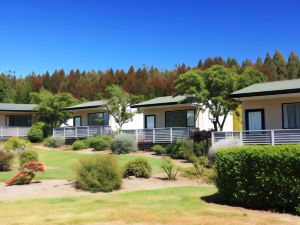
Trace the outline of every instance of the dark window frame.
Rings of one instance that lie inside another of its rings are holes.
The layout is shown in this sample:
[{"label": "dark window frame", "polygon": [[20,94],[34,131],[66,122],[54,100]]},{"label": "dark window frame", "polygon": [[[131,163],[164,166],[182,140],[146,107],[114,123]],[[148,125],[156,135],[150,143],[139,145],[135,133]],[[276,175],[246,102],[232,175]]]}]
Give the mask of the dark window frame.
[{"label": "dark window frame", "polygon": [[80,126],[82,126],[82,116],[74,116],[73,119],[73,124],[75,128],[75,120],[76,118],[80,118]]},{"label": "dark window frame", "polygon": [[261,120],[262,124],[262,130],[265,130],[265,113],[264,108],[259,108],[257,109],[247,109],[245,110],[245,114],[246,130],[249,130],[249,112],[261,112],[262,118],[261,117],[262,122]]},{"label": "dark window frame", "polygon": [[291,104],[300,104],[300,102],[290,102],[288,103],[282,103],[281,106],[281,110],[282,124],[282,129],[300,129],[300,128],[284,128],[284,114],[283,109],[284,105]]},{"label": "dark window frame", "polygon": [[[169,128],[167,126],[167,116],[166,116],[168,112],[172,112],[185,111],[186,121],[185,127],[196,127],[196,118],[195,109],[186,109],[182,110],[177,110],[165,111],[165,128]],[[189,110],[194,111],[194,126],[187,126],[187,111]]]},{"label": "dark window frame", "polygon": [[154,128],[156,128],[156,115],[154,114],[148,114],[150,115],[145,115],[144,120],[145,125],[145,129],[150,129],[152,128],[148,128],[147,119],[147,117],[152,117],[150,116],[154,117]]},{"label": "dark window frame", "polygon": [[88,113],[87,116],[87,125],[90,126],[109,126],[109,119],[110,116],[107,112],[108,116],[108,125],[104,125],[104,120],[100,123],[102,124],[94,125],[90,125],[89,115],[90,116],[92,114],[98,114],[96,113],[102,114],[102,119],[103,117],[106,112],[95,112],[93,113]]},{"label": "dark window frame", "polygon": [[21,126],[19,125],[9,125],[9,119],[7,118],[12,117],[26,117],[30,118],[30,125],[28,126],[24,126],[27,127],[31,127],[33,123],[33,119],[32,115],[5,115],[5,126],[6,126],[10,127],[8,126],[14,127]]}]

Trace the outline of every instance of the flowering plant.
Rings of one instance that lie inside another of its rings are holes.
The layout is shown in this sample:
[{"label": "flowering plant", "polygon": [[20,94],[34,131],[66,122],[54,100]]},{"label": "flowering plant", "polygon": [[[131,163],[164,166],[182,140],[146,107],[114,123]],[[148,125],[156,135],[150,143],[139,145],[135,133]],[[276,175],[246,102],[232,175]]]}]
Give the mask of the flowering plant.
[{"label": "flowering plant", "polygon": [[44,164],[43,164],[39,162],[27,162],[29,163],[25,163],[20,169],[19,173],[13,177],[9,180],[5,182],[8,185],[16,185],[29,184],[35,176],[36,174],[36,172],[44,172],[45,168]]}]

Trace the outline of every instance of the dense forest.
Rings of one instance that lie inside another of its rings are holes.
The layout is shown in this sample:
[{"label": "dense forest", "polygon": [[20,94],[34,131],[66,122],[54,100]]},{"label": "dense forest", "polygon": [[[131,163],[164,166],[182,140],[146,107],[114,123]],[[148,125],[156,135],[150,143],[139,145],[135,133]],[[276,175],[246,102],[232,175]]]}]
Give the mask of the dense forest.
[{"label": "dense forest", "polygon": [[297,55],[292,51],[287,60],[283,56],[280,51],[276,51],[272,57],[268,52],[264,59],[259,56],[254,63],[249,59],[244,59],[240,65],[235,58],[222,59],[222,57],[206,58],[204,61],[200,60],[196,66],[188,66],[184,64],[177,65],[173,70],[161,70],[153,66],[149,68],[145,66],[138,68],[130,67],[127,72],[121,69],[102,71],[88,71],[72,70],[67,72],[62,69],[56,70],[50,75],[47,71],[43,74],[37,74],[33,73],[23,77],[17,77],[13,74],[6,74],[2,73],[0,76],[0,102],[30,103],[30,93],[39,91],[45,89],[53,93],[68,92],[78,99],[85,100],[94,100],[106,97],[105,89],[112,84],[116,84],[120,86],[129,93],[134,95],[141,96],[145,99],[149,99],[153,97],[171,95],[174,93],[174,80],[180,75],[192,69],[204,70],[214,65],[221,65],[230,68],[239,74],[242,74],[246,67],[252,67],[265,74],[269,81],[289,79],[300,78],[300,61]]}]

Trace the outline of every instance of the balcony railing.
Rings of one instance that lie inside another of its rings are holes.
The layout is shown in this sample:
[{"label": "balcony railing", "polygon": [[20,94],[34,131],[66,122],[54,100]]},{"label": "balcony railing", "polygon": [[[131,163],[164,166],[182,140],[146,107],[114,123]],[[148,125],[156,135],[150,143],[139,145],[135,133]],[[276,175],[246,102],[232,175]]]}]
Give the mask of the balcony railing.
[{"label": "balcony railing", "polygon": [[146,129],[126,130],[121,131],[124,133],[133,135],[138,143],[154,143],[152,144],[159,143],[171,143],[177,140],[186,140],[190,139],[191,135],[192,132],[197,130],[197,128],[181,127],[174,127],[170,128],[162,128]]},{"label": "balcony railing", "polygon": [[15,136],[22,137],[26,137],[28,132],[29,131],[31,127],[16,127],[4,126],[0,126],[0,136],[1,138],[5,138]]},{"label": "balcony railing", "polygon": [[221,144],[222,141],[231,139],[240,143],[240,145],[271,145],[294,144],[300,144],[300,129],[276,129],[272,130],[265,130],[245,131],[241,131],[219,132],[212,132],[212,144],[213,146],[218,143]]},{"label": "balcony railing", "polygon": [[54,128],[53,131],[53,136],[61,136],[65,138],[66,139],[70,139],[85,138],[96,135],[109,135],[113,134],[111,127],[107,126],[79,126],[77,127],[66,127]]}]

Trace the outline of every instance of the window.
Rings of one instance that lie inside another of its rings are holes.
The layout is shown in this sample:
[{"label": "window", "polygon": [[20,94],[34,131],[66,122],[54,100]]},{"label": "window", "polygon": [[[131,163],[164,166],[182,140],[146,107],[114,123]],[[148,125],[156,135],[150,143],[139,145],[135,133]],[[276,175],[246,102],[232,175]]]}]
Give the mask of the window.
[{"label": "window", "polygon": [[6,126],[31,126],[32,124],[32,116],[28,115],[9,115],[7,116],[6,117]]},{"label": "window", "polygon": [[264,109],[255,109],[251,110],[245,110],[246,124],[246,130],[263,130],[265,129],[264,118]]},{"label": "window", "polygon": [[300,128],[300,103],[292,103],[290,104],[283,104],[283,128],[288,129],[296,129]]},{"label": "window", "polygon": [[98,125],[105,125],[105,126],[109,125],[109,114],[107,113],[89,113],[88,116],[88,124],[89,126]]},{"label": "window", "polygon": [[168,127],[194,127],[195,125],[195,112],[192,108],[192,110],[187,110],[171,111],[167,111],[165,114],[165,126]]},{"label": "window", "polygon": [[145,118],[145,128],[147,128],[151,129],[155,128],[155,115],[146,115]]},{"label": "window", "polygon": [[81,124],[81,116],[75,116],[74,119],[74,126],[76,127],[81,126],[82,122]]}]

